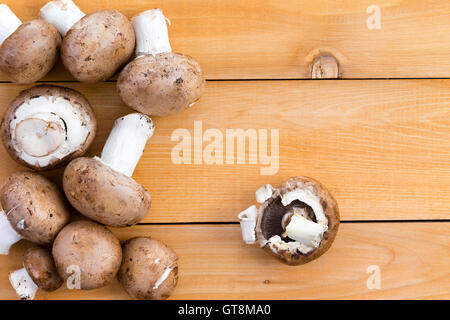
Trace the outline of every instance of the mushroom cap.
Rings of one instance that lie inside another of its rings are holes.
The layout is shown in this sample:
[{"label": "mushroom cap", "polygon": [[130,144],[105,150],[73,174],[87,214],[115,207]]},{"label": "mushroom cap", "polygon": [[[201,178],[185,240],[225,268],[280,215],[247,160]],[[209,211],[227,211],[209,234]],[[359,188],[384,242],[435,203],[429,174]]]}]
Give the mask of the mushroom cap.
[{"label": "mushroom cap", "polygon": [[0,199],[3,210],[6,214],[12,228],[24,238],[34,243],[42,245],[51,245],[56,236],[63,227],[69,222],[70,216],[69,210],[63,195],[55,184],[43,176],[36,173],[28,172],[21,172],[12,174],[6,178],[0,190]]},{"label": "mushroom cap", "polygon": [[166,116],[180,112],[192,106],[195,102],[199,100],[203,93],[205,88],[205,80],[200,65],[191,57],[181,54],[169,52],[157,54],[156,56],[150,55],[139,57],[126,66],[119,76],[117,86],[119,94],[124,103],[133,109],[138,111],[147,115],[160,116]]},{"label": "mushroom cap", "polygon": [[122,14],[115,10],[102,10],[90,14],[84,17],[73,26],[64,38],[61,49],[61,55],[63,63],[75,79],[82,82],[93,83],[107,80],[113,76],[117,70],[127,63],[134,56],[135,40],[135,35],[134,30],[129,20]]},{"label": "mushroom cap", "polygon": [[[320,182],[308,177],[295,177],[289,179],[282,184],[279,189],[274,192],[271,197],[264,202],[260,208],[261,213],[258,219],[257,235],[264,250],[278,258],[285,263],[289,265],[300,265],[311,261],[323,255],[331,246],[336,236],[340,222],[339,209],[336,201],[331,194]],[[323,234],[322,238],[318,247],[307,253],[303,253],[298,250],[290,250],[284,246],[271,246],[267,241],[272,237],[277,235],[281,236],[283,232],[281,221],[283,217],[288,211],[294,207],[305,209],[314,220],[314,212],[311,207],[297,200],[292,202],[285,207],[282,203],[282,198],[289,193],[296,190],[309,190],[318,201],[328,222],[327,223],[328,229]]]},{"label": "mushroom cap", "polygon": [[62,286],[63,282],[58,273],[52,256],[48,249],[43,248],[38,246],[34,246],[29,248],[24,254],[23,259],[23,264],[27,272],[35,283],[39,288],[48,292],[54,291]]},{"label": "mushroom cap", "polygon": [[123,246],[123,258],[121,267],[118,274],[118,278],[124,288],[129,295],[136,299],[159,300],[168,298],[172,293],[177,285],[178,277],[178,257],[174,251],[161,242],[147,237],[139,237],[128,240]]},{"label": "mushroom cap", "polygon": [[61,36],[54,26],[42,19],[38,19],[24,23],[9,37],[4,42],[0,48],[0,69],[14,82],[22,84],[29,84],[37,81],[43,78],[53,67],[57,59],[61,42]]},{"label": "mushroom cap", "polygon": [[122,227],[134,225],[145,217],[151,206],[151,197],[144,187],[129,177],[112,169],[111,167],[94,158],[79,158],[72,161],[66,168],[63,177],[63,185],[66,196],[70,203],[81,213],[87,217],[106,225],[116,227]]},{"label": "mushroom cap", "polygon": [[[95,115],[87,99],[79,92],[68,88],[50,85],[40,85],[22,91],[11,103],[5,114],[0,127],[3,144],[12,158],[19,163],[36,171],[42,171],[62,167],[71,160],[84,154],[93,142],[96,134],[97,123]],[[41,139],[47,135],[51,142],[42,145],[36,144],[34,140],[26,140],[32,138]],[[39,147],[54,149],[40,153],[34,148]],[[29,126],[20,126],[28,122]],[[56,135],[52,141],[52,133]],[[66,112],[68,107],[71,112]],[[34,121],[22,121],[30,119]],[[25,131],[20,132],[19,128]],[[45,134],[41,133],[45,129]]]},{"label": "mushroom cap", "polygon": [[59,233],[54,242],[52,252],[56,265],[59,274],[65,281],[74,274],[73,267],[79,268],[80,284],[80,289],[85,290],[89,290],[102,287],[110,283],[115,277],[120,267],[122,256],[122,252],[119,240],[115,237],[113,233],[104,226],[94,222],[85,220],[79,220],[68,225]]}]

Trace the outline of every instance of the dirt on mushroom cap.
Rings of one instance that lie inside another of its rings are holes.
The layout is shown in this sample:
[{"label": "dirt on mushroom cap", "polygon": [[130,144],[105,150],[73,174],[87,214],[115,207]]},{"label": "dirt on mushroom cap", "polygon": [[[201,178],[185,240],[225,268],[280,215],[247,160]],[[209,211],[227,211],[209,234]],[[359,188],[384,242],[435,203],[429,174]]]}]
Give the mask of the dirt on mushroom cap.
[{"label": "dirt on mushroom cap", "polygon": [[70,216],[68,207],[63,195],[55,184],[46,178],[36,173],[26,172],[15,173],[6,178],[0,190],[0,200],[3,209],[7,215],[9,221],[14,230],[24,238],[37,244],[46,245],[50,245],[53,241],[60,230],[68,223]]},{"label": "dirt on mushroom cap", "polygon": [[123,248],[123,261],[118,276],[119,280],[129,295],[136,299],[167,299],[172,293],[177,285],[178,277],[178,258],[175,252],[163,243],[157,240],[152,239],[149,237],[139,237],[131,239],[124,243]]},{"label": "dirt on mushroom cap", "polygon": [[79,158],[72,161],[66,168],[63,177],[63,185],[65,193],[70,203],[82,214],[94,220],[109,226],[120,227],[130,226],[135,224],[144,218],[150,209],[151,205],[151,197],[144,187],[129,177],[112,169],[98,160],[90,158]]},{"label": "dirt on mushroom cap", "polygon": [[23,24],[8,38],[4,42],[0,48],[0,69],[11,78],[11,81],[22,84],[27,84],[35,82],[43,78],[53,67],[57,59],[61,42],[61,37],[57,29],[44,20],[38,19]]},{"label": "dirt on mushroom cap", "polygon": [[28,273],[38,287],[43,290],[50,292],[56,290],[62,286],[63,281],[58,274],[56,268],[53,258],[48,250],[44,248],[38,246],[34,246],[26,250],[23,257],[23,264]]},{"label": "dirt on mushroom cap", "polygon": [[183,111],[194,103],[199,100],[202,95],[205,88],[205,80],[200,65],[191,57],[181,54],[171,53],[161,53],[154,56],[150,55],[142,57],[136,59],[126,66],[119,76],[117,84],[118,89],[121,99],[131,108],[147,115],[160,116],[165,116]]},{"label": "dirt on mushroom cap", "polygon": [[78,268],[80,284],[80,289],[85,290],[100,288],[110,283],[115,277],[120,267],[122,256],[122,252],[119,240],[106,227],[94,222],[86,220],[79,220],[68,225],[59,233],[54,242],[52,252],[59,275],[66,281],[74,273],[73,267]]},{"label": "dirt on mushroom cap", "polygon": [[65,66],[76,80],[83,82],[91,83],[104,81],[112,77],[118,69],[127,63],[134,56],[135,40],[135,35],[133,27],[127,18],[122,14],[115,10],[104,10],[95,12],[84,17],[72,27],[65,37],[62,44],[61,51],[61,56]]}]

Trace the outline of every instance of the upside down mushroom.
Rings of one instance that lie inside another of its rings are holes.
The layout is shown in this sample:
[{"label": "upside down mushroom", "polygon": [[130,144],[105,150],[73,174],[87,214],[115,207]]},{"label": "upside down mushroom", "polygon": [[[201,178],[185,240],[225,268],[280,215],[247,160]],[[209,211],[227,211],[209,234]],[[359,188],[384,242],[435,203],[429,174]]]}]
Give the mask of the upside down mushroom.
[{"label": "upside down mushroom", "polygon": [[177,285],[178,277],[178,258],[175,252],[163,243],[148,237],[137,237],[131,239],[124,243],[123,248],[123,253],[122,264],[118,274],[118,279],[128,294],[135,299],[157,300],[166,299],[171,295]]},{"label": "upside down mushroom", "polygon": [[21,84],[27,84],[35,82],[44,77],[53,67],[57,59],[61,42],[61,37],[57,30],[49,23],[41,19],[34,20],[24,23],[4,4],[0,4],[0,70],[10,78],[14,82]]},{"label": "upside down mushroom", "polygon": [[46,178],[36,173],[26,172],[12,174],[6,178],[0,190],[0,201],[3,209],[0,213],[0,254],[7,255],[11,246],[23,238],[39,245],[51,245],[59,231],[69,222],[70,214],[64,197],[61,193],[56,185]]},{"label": "upside down mushroom", "polygon": [[135,45],[135,33],[129,20],[122,14],[115,10],[103,10],[86,15],[70,0],[55,0],[47,3],[40,11],[40,16],[56,27],[63,37],[61,49],[61,57],[64,65],[75,79],[81,82],[92,83],[108,80],[124,65],[132,58]]},{"label": "upside down mushroom", "polygon": [[118,92],[123,102],[131,108],[146,115],[159,116],[166,116],[180,112],[192,106],[200,99],[205,87],[205,82],[200,65],[190,56],[172,52],[165,17],[160,9],[154,9],[142,13],[131,20],[136,33],[136,52],[137,58],[126,66],[120,74],[117,83]]},{"label": "upside down mushroom", "polygon": [[64,281],[59,276],[52,256],[48,249],[38,246],[30,247],[24,254],[23,259],[23,268],[9,273],[9,278],[10,282],[16,293],[21,300],[33,300],[38,289],[50,292],[54,291],[61,287]]},{"label": "upside down mushroom", "polygon": [[263,186],[257,190],[256,195],[257,202],[262,204],[259,208],[252,206],[239,214],[244,243],[251,244],[258,243],[264,250],[273,255],[288,265],[297,265],[304,264],[317,258],[326,252],[331,246],[336,236],[340,222],[338,206],[336,201],[327,189],[316,180],[306,177],[295,177],[286,181],[277,190],[270,185]]},{"label": "upside down mushroom", "polygon": [[10,155],[17,162],[34,170],[41,171],[61,167],[71,160],[84,154],[95,138],[97,122],[88,100],[80,93],[72,89],[49,85],[40,85],[22,91],[11,103],[3,119],[0,127],[3,144]]},{"label": "upside down mushroom", "polygon": [[67,199],[80,213],[91,219],[106,225],[116,227],[122,227],[134,225],[145,217],[151,206],[151,197],[144,187],[131,178],[138,162],[142,155],[147,142],[154,133],[154,125],[151,119],[145,115],[135,113],[123,117],[116,120],[113,128],[102,151],[101,157],[75,159],[66,167],[63,177],[63,186]]}]

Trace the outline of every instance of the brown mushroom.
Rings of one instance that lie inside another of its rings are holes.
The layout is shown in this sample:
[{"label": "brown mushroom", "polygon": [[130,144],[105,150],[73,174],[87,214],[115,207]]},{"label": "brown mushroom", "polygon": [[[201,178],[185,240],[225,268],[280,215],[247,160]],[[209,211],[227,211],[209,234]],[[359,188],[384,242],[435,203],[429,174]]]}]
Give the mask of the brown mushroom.
[{"label": "brown mushroom", "polygon": [[257,190],[256,195],[257,201],[262,204],[258,209],[253,206],[239,214],[244,242],[251,244],[258,242],[263,249],[290,265],[300,265],[316,259],[327,251],[332,244],[336,236],[340,222],[338,206],[336,201],[328,190],[316,180],[306,177],[296,177],[288,180],[281,185],[278,190],[269,185],[264,186]]},{"label": "brown mushroom", "polygon": [[142,13],[132,19],[133,26],[136,32],[136,52],[137,58],[126,66],[120,74],[117,84],[118,91],[123,102],[131,108],[147,115],[164,116],[177,113],[191,107],[200,99],[205,87],[205,81],[200,65],[191,57],[177,53],[172,53],[167,30],[166,19],[160,9],[154,9]]},{"label": "brown mushroom", "polygon": [[71,160],[84,154],[95,138],[97,122],[88,100],[80,93],[72,89],[48,85],[39,85],[23,91],[12,101],[0,125],[3,144],[12,158],[19,163],[30,168],[38,171],[51,169],[63,166]]},{"label": "brown mushroom", "polygon": [[79,158],[74,160],[66,167],[63,177],[63,186],[67,198],[74,207],[82,214],[89,218],[109,226],[119,227],[132,226],[144,218],[150,209],[151,203],[151,197],[144,187],[135,181],[131,177],[138,162],[143,153],[147,140],[153,135],[154,127],[152,120],[145,115],[134,113],[118,119],[115,123],[110,135],[103,149],[101,158]]},{"label": "brown mushroom", "polygon": [[122,256],[122,252],[119,240],[115,237],[113,233],[103,226],[94,222],[85,220],[79,220],[69,224],[59,233],[54,242],[52,252],[56,265],[59,274],[65,281],[69,279],[68,284],[74,285],[74,289],[89,290],[102,287],[110,283],[115,277],[120,267]]},{"label": "brown mushroom", "polygon": [[108,80],[124,65],[132,58],[135,45],[135,33],[129,20],[122,14],[115,10],[103,10],[86,15],[70,0],[56,0],[48,3],[41,8],[40,15],[58,29],[64,38],[61,48],[61,55],[64,65],[75,79],[82,82],[93,83]]},{"label": "brown mushroom", "polygon": [[58,275],[54,261],[49,250],[38,246],[30,247],[24,254],[23,259],[23,264],[24,268],[14,271],[9,274],[9,279],[12,286],[15,290],[19,298],[23,300],[33,300],[38,288],[48,292],[54,291],[61,287],[64,281]]},{"label": "brown mushroom", "polygon": [[47,22],[40,19],[27,22],[23,24],[5,4],[0,4],[0,70],[14,82],[22,84],[27,84],[35,82],[43,78],[53,67],[57,59],[61,42],[61,37],[56,28]]},{"label": "brown mushroom", "polygon": [[11,246],[22,238],[41,245],[51,245],[59,231],[69,222],[70,214],[64,197],[61,193],[56,185],[46,178],[36,173],[26,172],[22,172],[13,174],[6,178],[0,190],[0,199],[3,210],[0,214],[0,254],[8,254]]},{"label": "brown mushroom", "polygon": [[139,237],[128,240],[123,246],[123,258],[121,267],[118,274],[118,279],[128,294],[135,299],[141,299],[156,300],[167,299],[172,293],[177,285],[178,277],[178,257],[174,251],[161,242],[147,237]]}]

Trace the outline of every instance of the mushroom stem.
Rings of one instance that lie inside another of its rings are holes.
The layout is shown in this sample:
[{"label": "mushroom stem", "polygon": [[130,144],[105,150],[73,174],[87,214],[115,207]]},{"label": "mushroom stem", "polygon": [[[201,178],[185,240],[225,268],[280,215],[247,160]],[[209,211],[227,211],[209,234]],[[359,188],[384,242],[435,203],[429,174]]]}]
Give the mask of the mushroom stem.
[{"label": "mushroom stem", "polygon": [[[0,255],[8,255],[11,246],[22,239],[22,235],[21,237],[12,227],[7,217],[7,213],[6,215],[2,209],[0,212]],[[15,209],[14,207],[13,210]]]},{"label": "mushroom stem", "polygon": [[254,244],[256,241],[256,220],[258,212],[257,211],[256,206],[253,205],[238,215],[240,222],[241,229],[243,240],[246,244]]},{"label": "mushroom stem", "polygon": [[14,14],[6,4],[0,4],[0,45],[13,33],[15,32],[20,25],[22,25],[22,21]]},{"label": "mushroom stem", "polygon": [[138,57],[146,55],[155,55],[159,53],[171,52],[172,51],[168,35],[167,22],[168,20],[160,9],[153,9],[144,12],[133,18],[132,22],[136,35],[136,56]]},{"label": "mushroom stem", "polygon": [[302,216],[294,213],[295,214],[291,216],[290,221],[286,227],[286,234],[290,239],[309,245],[316,247],[320,244],[321,238],[324,232],[328,229],[327,227],[309,220]]},{"label": "mushroom stem", "polygon": [[60,33],[64,37],[67,33],[73,26],[76,23],[86,15],[76,6],[72,0],[56,0],[49,2],[40,9],[40,17],[42,18],[54,26]]},{"label": "mushroom stem", "polygon": [[146,143],[152,136],[154,132],[154,125],[152,119],[143,114],[136,113],[117,119],[103,149],[100,160],[111,167],[111,168],[128,176],[131,177],[139,160],[143,154]]},{"label": "mushroom stem", "polygon": [[21,300],[33,300],[37,291],[39,288],[32,279],[25,268],[23,268],[18,270],[14,271],[9,274],[9,280],[12,286]]}]

